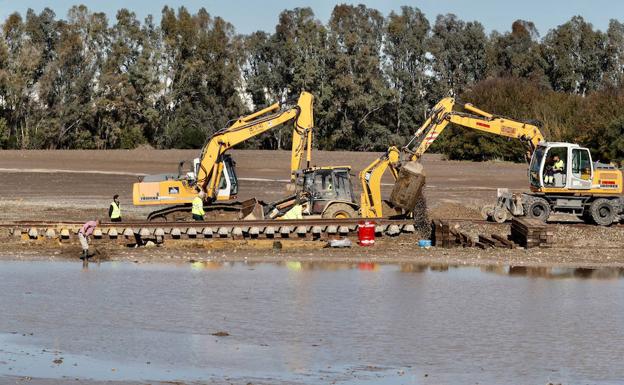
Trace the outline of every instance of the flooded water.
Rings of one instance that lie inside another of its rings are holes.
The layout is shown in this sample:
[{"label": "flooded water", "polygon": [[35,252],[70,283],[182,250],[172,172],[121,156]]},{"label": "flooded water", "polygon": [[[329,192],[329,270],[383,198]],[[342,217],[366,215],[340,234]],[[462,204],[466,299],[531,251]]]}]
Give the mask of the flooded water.
[{"label": "flooded water", "polygon": [[72,379],[111,381],[224,381],[235,383],[372,384],[498,384],[507,383],[620,384],[624,382],[624,272],[620,269],[457,268],[444,266],[353,264],[230,264],[144,265],[109,263],[83,270],[79,263],[0,262],[0,379],[25,376],[48,379]]}]

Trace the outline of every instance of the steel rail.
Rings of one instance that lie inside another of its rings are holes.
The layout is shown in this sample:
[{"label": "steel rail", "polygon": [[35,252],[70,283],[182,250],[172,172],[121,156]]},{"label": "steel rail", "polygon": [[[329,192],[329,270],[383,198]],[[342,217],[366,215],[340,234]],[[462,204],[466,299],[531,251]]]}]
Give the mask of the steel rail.
[{"label": "steel rail", "polygon": [[[377,218],[373,219],[359,218],[349,218],[347,219],[322,219],[278,220],[228,220],[206,221],[178,221],[174,222],[138,221],[110,222],[101,222],[99,227],[144,227],[148,228],[169,227],[246,227],[287,226],[345,226],[356,225],[363,221],[372,221],[377,224],[388,225],[397,225],[414,224],[414,219],[399,219]],[[11,227],[74,226],[81,225],[85,222],[79,221],[14,221],[8,222],[0,223],[0,227]]]}]

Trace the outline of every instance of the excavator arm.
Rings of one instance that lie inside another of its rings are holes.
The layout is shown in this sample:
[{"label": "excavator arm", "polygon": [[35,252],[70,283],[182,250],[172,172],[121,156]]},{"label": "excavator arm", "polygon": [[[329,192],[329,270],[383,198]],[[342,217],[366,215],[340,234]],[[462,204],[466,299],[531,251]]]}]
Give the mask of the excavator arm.
[{"label": "excavator arm", "polygon": [[293,131],[293,140],[291,155],[291,177],[299,169],[304,152],[307,146],[307,163],[311,159],[310,148],[313,125],[313,114],[312,109],[313,97],[310,93],[302,92],[296,106],[280,111],[279,104],[275,104],[253,114],[239,119],[229,127],[214,134],[202,150],[197,178],[197,184],[207,195],[208,199],[214,199],[218,189],[218,185],[222,172],[221,156],[227,151],[238,144],[288,122],[292,121],[294,126]]},{"label": "excavator arm", "polygon": [[528,150],[528,159],[537,146],[544,138],[538,127],[531,124],[493,115],[468,104],[461,105],[464,111],[456,111],[456,100],[449,97],[443,99],[435,105],[430,114],[408,143],[400,150],[395,147],[390,147],[386,153],[374,161],[360,173],[360,179],[363,191],[361,197],[361,216],[369,218],[382,217],[381,179],[386,170],[390,170],[395,181],[395,187],[399,179],[400,169],[410,162],[418,161],[450,123],[462,127],[520,140],[527,144]]},{"label": "excavator arm", "polygon": [[360,204],[361,216],[365,218],[377,218],[383,216],[382,208],[381,181],[383,176],[388,169],[390,171],[395,181],[398,179],[398,171],[401,153],[397,147],[392,146],[380,157],[376,159],[363,170],[360,172],[359,177],[363,190],[360,197]]},{"label": "excavator arm", "polygon": [[527,144],[529,157],[544,137],[538,127],[532,124],[493,115],[479,109],[468,103],[460,106],[467,112],[454,110],[456,103],[454,99],[449,97],[441,100],[433,109],[426,121],[416,132],[413,137],[403,150],[409,156],[409,160],[417,160],[422,156],[448,125],[452,123],[458,126],[501,136],[518,139]]},{"label": "excavator arm", "polygon": [[[167,174],[149,175],[133,185],[133,204],[138,205],[165,205],[169,207],[150,214],[159,215],[166,211],[167,215],[174,214],[179,206],[181,211],[197,196],[198,188],[206,193],[206,201],[230,200],[234,190],[230,190],[231,182],[236,180],[234,175],[224,170],[233,171],[232,162],[226,158],[226,152],[234,146],[283,124],[293,123],[293,142],[291,154],[291,176],[299,169],[307,147],[306,161],[310,163],[310,153],[313,125],[313,97],[310,93],[301,92],[297,104],[291,107],[283,107],[277,103],[246,116],[239,118],[209,138],[191,172],[184,174],[179,171],[177,176]],[[226,187],[220,186],[223,177],[230,176],[229,181],[224,178]]]},{"label": "excavator arm", "polygon": [[[297,104],[300,111],[298,118],[294,122],[291,153],[291,183],[295,183],[296,173],[297,171],[311,166],[311,155],[313,131],[314,124],[313,117],[313,97],[310,93],[304,92],[300,96]],[[305,151],[306,161],[305,167],[302,167],[302,162]]]}]

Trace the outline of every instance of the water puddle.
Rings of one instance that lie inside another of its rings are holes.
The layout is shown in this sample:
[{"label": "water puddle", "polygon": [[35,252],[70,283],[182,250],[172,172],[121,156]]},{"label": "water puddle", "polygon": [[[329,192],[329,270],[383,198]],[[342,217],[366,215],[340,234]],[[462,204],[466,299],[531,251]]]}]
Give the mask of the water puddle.
[{"label": "water puddle", "polygon": [[[370,382],[385,385],[390,385],[404,383],[405,378],[416,378],[411,368],[387,368],[371,366],[351,367],[335,367],[315,368],[311,370],[300,368],[290,373],[276,373],[238,369],[233,373],[216,368],[205,369],[188,366],[157,364],[147,361],[145,363],[96,359],[85,355],[64,353],[57,350],[51,350],[32,345],[36,341],[29,335],[21,335],[22,338],[16,337],[17,333],[0,334],[0,358],[0,375],[14,377],[28,377],[38,379],[52,379],[139,382],[153,381],[168,382],[187,381],[191,382],[224,380],[251,382],[256,380],[261,382],[270,381],[277,383],[299,383],[322,382],[329,379],[344,384],[366,383]],[[209,337],[206,342],[211,343]]]},{"label": "water puddle", "polygon": [[62,262],[0,262],[0,376],[129,382],[176,381],[192,382],[228,380],[235,383],[370,384],[481,383],[579,383],[614,384],[624,382],[621,360],[624,354],[624,268],[586,269],[510,267],[467,267],[416,264],[384,265],[369,263],[309,263],[291,261],[278,264],[256,264],[201,262],[179,265],[105,263],[84,269],[78,264]]}]

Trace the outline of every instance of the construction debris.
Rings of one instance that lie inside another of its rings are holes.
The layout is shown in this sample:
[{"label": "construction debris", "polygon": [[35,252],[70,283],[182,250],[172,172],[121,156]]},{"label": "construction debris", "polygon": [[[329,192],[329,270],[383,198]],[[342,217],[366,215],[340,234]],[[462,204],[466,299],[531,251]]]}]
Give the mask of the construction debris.
[{"label": "construction debris", "polygon": [[451,234],[451,228],[454,228],[455,224],[451,224],[451,222],[447,221],[440,220],[436,220],[432,222],[433,234],[433,245],[437,247],[449,248],[457,245],[457,238],[458,234]]},{"label": "construction debris", "polygon": [[551,247],[553,242],[553,232],[548,225],[538,220],[525,218],[519,219],[514,218],[511,227],[511,233],[506,237],[496,234],[487,235],[485,234],[480,234],[473,236],[465,232],[460,229],[459,223],[441,220],[437,220],[432,222],[433,234],[433,244],[437,247],[447,248],[458,247],[477,247],[482,249],[493,248],[500,248],[513,249],[519,247],[527,248],[540,247]]},{"label": "construction debris", "polygon": [[329,240],[328,245],[329,247],[336,248],[347,248],[351,247],[352,243],[351,242],[348,238],[344,238],[342,239],[335,239]]},{"label": "construction debris", "polygon": [[553,239],[554,232],[548,225],[541,221],[535,219],[521,218],[513,218],[511,226],[511,231],[510,240],[525,248],[542,247],[552,247]]}]

